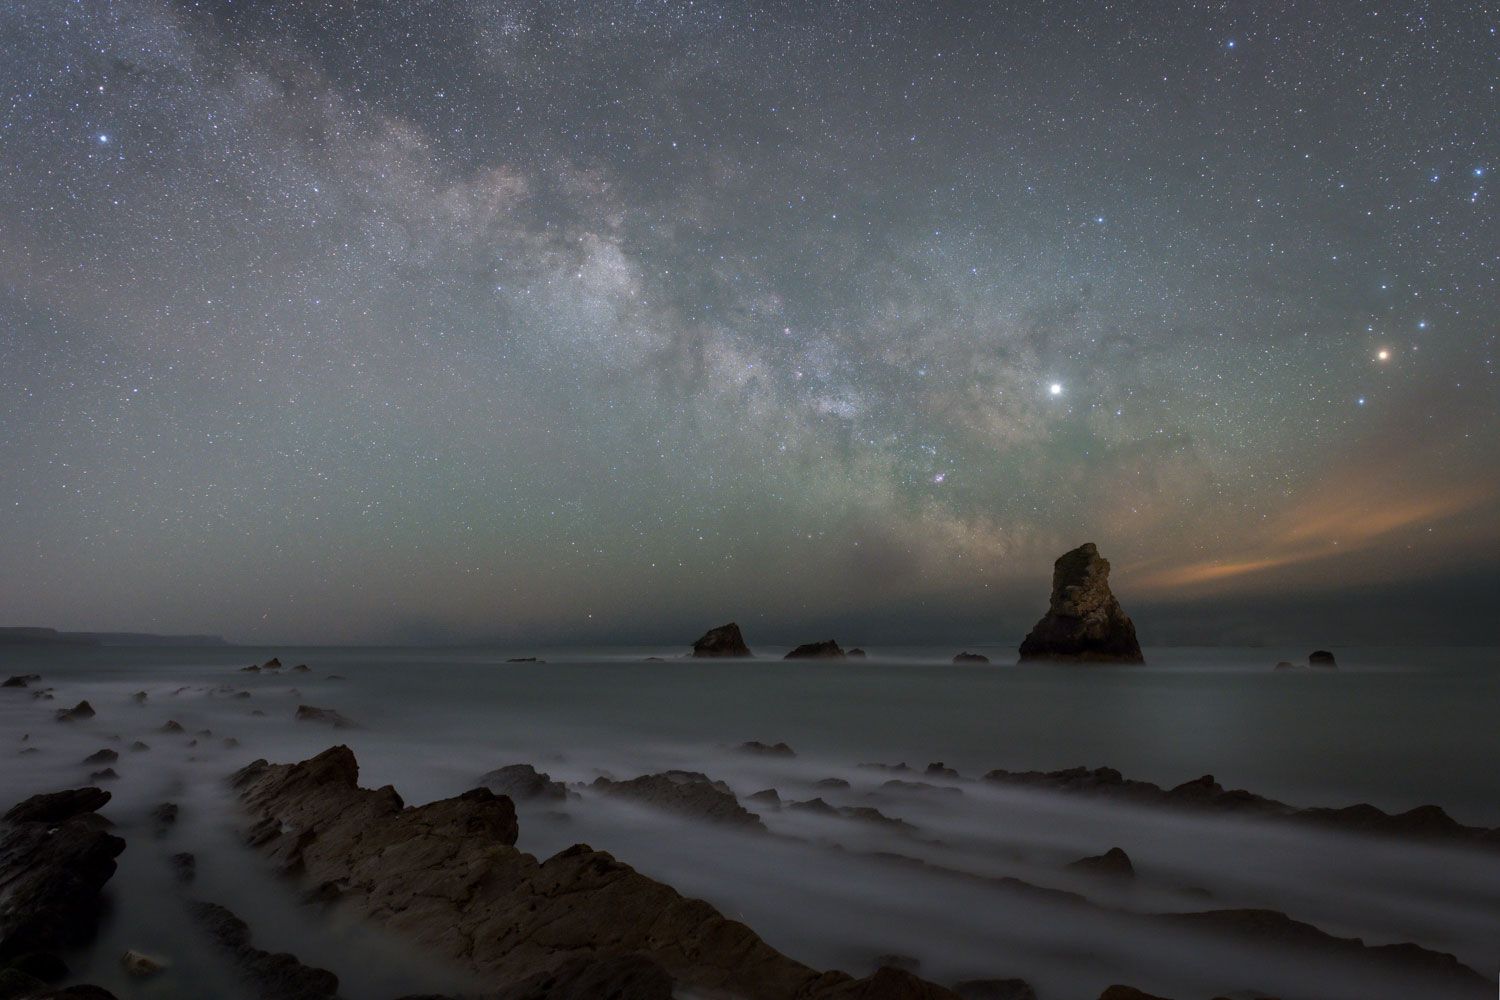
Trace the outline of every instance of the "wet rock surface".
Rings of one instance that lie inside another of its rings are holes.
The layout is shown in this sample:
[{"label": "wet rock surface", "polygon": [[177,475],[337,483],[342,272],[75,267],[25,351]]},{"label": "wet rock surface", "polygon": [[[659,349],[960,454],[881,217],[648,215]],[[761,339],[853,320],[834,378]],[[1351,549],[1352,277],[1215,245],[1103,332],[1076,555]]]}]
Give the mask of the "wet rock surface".
[{"label": "wet rock surface", "polygon": [[1019,651],[1020,661],[1049,661],[1141,663],[1143,658],[1133,623],[1112,593],[1108,581],[1111,564],[1100,556],[1096,546],[1091,541],[1063,555],[1055,561],[1049,609],[1022,642]]},{"label": "wet rock surface", "polygon": [[706,902],[688,899],[609,856],[580,843],[542,861],[515,849],[516,823],[511,801],[482,789],[408,809],[393,788],[361,789],[356,760],[347,747],[336,747],[300,764],[272,765],[257,760],[233,779],[249,817],[248,839],[283,870],[313,883],[336,885],[344,905],[387,926],[437,956],[455,958],[490,981],[515,986],[559,972],[568,962],[640,955],[661,966],[682,991],[718,991],[757,1000],[907,1000],[952,998],[951,992],[896,970],[883,970],[861,981],[837,972],[820,973],[777,952],[743,925],[725,918]]}]

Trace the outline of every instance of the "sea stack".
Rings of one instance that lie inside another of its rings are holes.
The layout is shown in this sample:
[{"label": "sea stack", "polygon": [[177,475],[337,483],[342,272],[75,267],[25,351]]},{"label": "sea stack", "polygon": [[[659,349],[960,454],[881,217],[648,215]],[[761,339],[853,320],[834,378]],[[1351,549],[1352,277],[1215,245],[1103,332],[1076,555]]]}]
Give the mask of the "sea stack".
[{"label": "sea stack", "polygon": [[747,657],[753,656],[752,652],[745,643],[737,623],[732,622],[709,630],[693,644],[693,657],[698,658]]},{"label": "sea stack", "polygon": [[1110,563],[1099,555],[1096,545],[1090,541],[1056,559],[1049,608],[1020,645],[1020,661],[1048,661],[1139,663],[1144,662],[1133,624],[1112,593],[1108,584]]}]

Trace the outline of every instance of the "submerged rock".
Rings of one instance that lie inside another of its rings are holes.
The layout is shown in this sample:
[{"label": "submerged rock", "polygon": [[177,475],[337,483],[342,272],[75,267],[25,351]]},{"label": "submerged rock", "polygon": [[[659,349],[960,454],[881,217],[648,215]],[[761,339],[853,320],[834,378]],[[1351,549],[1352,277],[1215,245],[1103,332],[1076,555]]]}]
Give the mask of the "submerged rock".
[{"label": "submerged rock", "polygon": [[827,640],[799,645],[787,654],[783,659],[842,659],[847,656],[834,639]]},{"label": "submerged rock", "polygon": [[731,622],[711,629],[693,643],[693,657],[701,658],[751,657],[753,653],[746,644],[737,623]]},{"label": "submerged rock", "polygon": [[867,658],[867,652],[862,648],[857,647],[849,650],[845,653],[847,658]]},{"label": "submerged rock", "polygon": [[330,971],[304,965],[293,955],[282,953],[275,954],[253,947],[251,930],[246,923],[224,907],[209,902],[195,901],[189,905],[194,917],[216,942],[228,952],[237,968],[261,996],[285,1000],[336,1000],[339,978]]},{"label": "submerged rock", "polygon": [[1070,870],[1092,875],[1113,878],[1133,878],[1135,874],[1132,862],[1126,853],[1120,847],[1112,847],[1103,855],[1082,858],[1067,865]]},{"label": "submerged rock", "polygon": [[1277,671],[1292,671],[1302,669],[1298,664],[1284,660],[1277,662],[1273,669]]},{"label": "submerged rock", "polygon": [[69,722],[94,718],[96,713],[88,701],[83,700],[71,709],[58,710],[55,715],[56,719],[61,722]]},{"label": "submerged rock", "polygon": [[987,664],[991,662],[986,655],[966,651],[962,651],[954,656],[952,662],[956,664],[965,663]]},{"label": "submerged rock", "polygon": [[30,683],[39,682],[42,676],[35,674],[25,674],[23,675],[14,675],[9,677],[4,681],[0,683],[0,687],[7,688],[26,688]]},{"label": "submerged rock", "polygon": [[111,764],[119,760],[119,752],[109,748],[104,748],[84,758],[81,763],[86,765]]},{"label": "submerged rock", "polygon": [[561,800],[567,797],[566,787],[562,783],[552,780],[549,774],[537,771],[531,764],[516,764],[505,766],[487,773],[480,780],[480,784],[498,794],[507,795],[518,801],[542,799]]},{"label": "submerged rock", "polygon": [[[579,844],[542,861],[515,849],[516,820],[510,801],[482,789],[408,809],[393,788],[359,789],[357,761],[347,747],[336,747],[300,764],[273,766],[258,760],[234,777],[242,802],[252,816],[249,839],[285,871],[297,871],[313,884],[336,883],[348,912],[374,918],[437,956],[458,960],[487,982],[517,988],[580,962],[616,961],[637,954],[662,967],[682,994],[732,995],[759,1000],[953,1000],[953,993],[906,973],[885,969],[861,981],[838,972],[820,973],[777,952],[742,924],[725,918],[708,903],[687,898],[608,855]],[[520,998],[552,994],[500,994]],[[639,1000],[662,1000],[659,991]]]},{"label": "submerged rock", "polygon": [[1055,562],[1049,609],[1022,642],[1019,652],[1020,661],[1052,660],[1063,661],[1141,663],[1143,658],[1133,624],[1111,592],[1108,582],[1110,563],[1100,556],[1094,543],[1087,543],[1059,557]]},{"label": "submerged rock", "polygon": [[294,720],[322,723],[332,725],[335,729],[350,728],[356,728],[356,724],[335,710],[305,705],[299,705],[294,714]]},{"label": "submerged rock", "polygon": [[741,752],[761,755],[795,757],[795,751],[786,742],[778,742],[774,744],[767,744],[760,741],[752,740],[741,743],[737,749]]},{"label": "submerged rock", "polygon": [[759,817],[742,806],[727,784],[711,779],[699,772],[671,770],[661,773],[644,775],[625,781],[597,778],[590,787],[606,794],[633,799],[647,805],[700,820],[761,831],[765,829]]},{"label": "submerged rock", "polygon": [[190,852],[180,852],[172,855],[169,860],[175,878],[182,883],[190,883],[194,881],[196,876],[196,856]]}]

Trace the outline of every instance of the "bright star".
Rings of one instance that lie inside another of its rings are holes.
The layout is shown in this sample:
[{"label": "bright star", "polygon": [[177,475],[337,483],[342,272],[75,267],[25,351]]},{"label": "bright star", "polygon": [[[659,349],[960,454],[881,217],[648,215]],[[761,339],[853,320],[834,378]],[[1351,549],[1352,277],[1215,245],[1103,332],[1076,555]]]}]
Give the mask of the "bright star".
[{"label": "bright star", "polygon": [[98,144],[108,144],[110,139],[109,135],[104,133],[100,133],[97,137]]},{"label": "bright star", "polygon": [[1063,387],[1061,383],[1057,382],[1053,382],[1048,387],[1048,391],[1051,396],[1056,397],[1061,395],[1063,391]]},{"label": "bright star", "polygon": [[1382,348],[1378,351],[1376,356],[1379,361],[1384,362],[1389,360],[1391,356],[1389,349]]}]

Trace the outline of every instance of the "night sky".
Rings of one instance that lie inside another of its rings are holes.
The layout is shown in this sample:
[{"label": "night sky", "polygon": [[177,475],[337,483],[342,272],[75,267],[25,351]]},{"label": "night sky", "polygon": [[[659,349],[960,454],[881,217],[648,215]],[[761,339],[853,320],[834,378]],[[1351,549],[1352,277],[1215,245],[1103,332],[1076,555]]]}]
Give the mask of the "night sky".
[{"label": "night sky", "polygon": [[760,641],[1015,638],[1042,612],[1054,556],[1087,539],[1098,543],[1145,641],[1495,641],[1500,575],[1500,93],[1500,9],[1485,3],[1203,3],[611,2],[607,0],[203,3],[11,0],[0,7],[0,624],[218,632],[242,640],[682,641],[733,617]]}]

